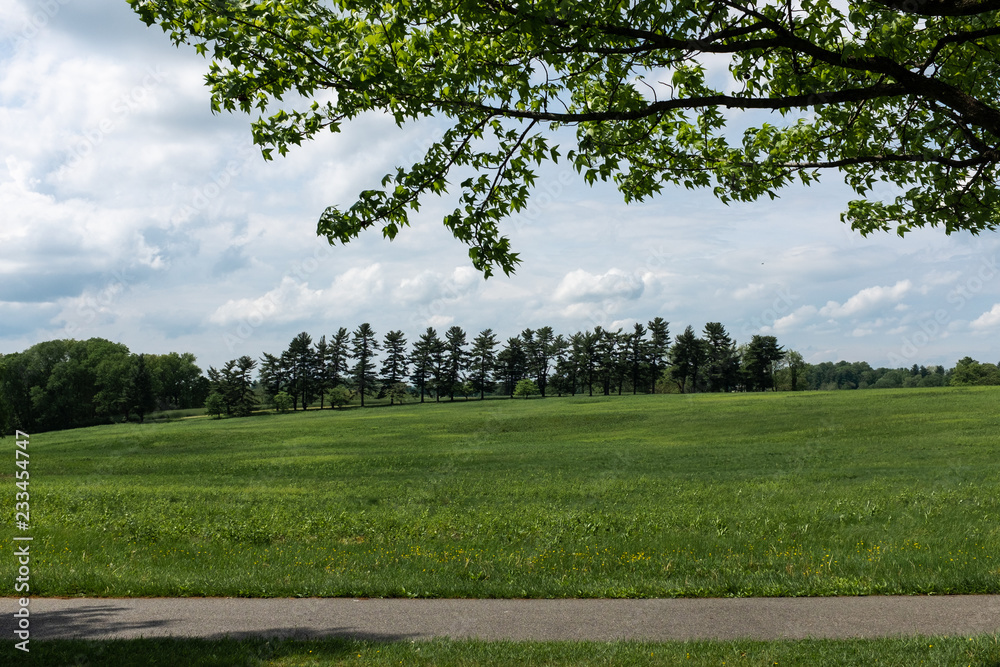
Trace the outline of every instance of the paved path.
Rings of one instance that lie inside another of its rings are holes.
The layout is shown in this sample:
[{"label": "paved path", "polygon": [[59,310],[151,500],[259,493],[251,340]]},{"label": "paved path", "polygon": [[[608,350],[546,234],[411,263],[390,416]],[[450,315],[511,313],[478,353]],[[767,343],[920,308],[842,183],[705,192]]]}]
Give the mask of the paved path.
[{"label": "paved path", "polygon": [[[1000,595],[985,596],[788,598],[593,600],[346,599],[336,598],[272,599],[219,598],[99,599],[32,599],[29,606],[31,639],[62,638],[116,638],[174,636],[199,637],[246,636],[351,637],[381,640],[421,640],[437,637],[530,640],[653,640],[758,638],[763,639],[875,637],[915,634],[958,635],[1000,632]],[[6,597],[0,620],[0,636],[13,637],[16,600]]]}]

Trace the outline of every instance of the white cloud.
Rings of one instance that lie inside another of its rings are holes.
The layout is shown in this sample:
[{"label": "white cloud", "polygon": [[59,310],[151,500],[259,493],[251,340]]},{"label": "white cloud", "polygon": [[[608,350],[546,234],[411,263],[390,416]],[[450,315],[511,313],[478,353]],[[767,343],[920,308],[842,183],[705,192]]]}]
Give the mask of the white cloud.
[{"label": "white cloud", "polygon": [[453,323],[455,318],[452,316],[434,315],[427,319],[428,326],[438,328],[442,328],[450,326]]},{"label": "white cloud", "polygon": [[227,325],[240,322],[249,322],[254,328],[265,322],[276,323],[286,323],[305,320],[326,320],[330,315],[347,312],[371,301],[384,290],[380,264],[373,264],[366,267],[349,269],[335,279],[328,289],[311,289],[307,283],[299,281],[290,276],[285,276],[277,287],[256,298],[231,299],[216,309],[208,318],[212,324]]},{"label": "white cloud", "polygon": [[949,285],[955,282],[962,275],[960,271],[948,271],[932,270],[923,276],[923,284],[919,291],[923,294],[926,294],[935,286]]},{"label": "white cloud", "polygon": [[810,320],[819,311],[813,306],[807,305],[799,308],[788,315],[777,319],[769,329],[768,333],[785,333],[797,329]]},{"label": "white cloud", "polygon": [[477,291],[484,281],[480,274],[470,266],[455,267],[448,276],[432,270],[424,270],[412,277],[402,279],[393,292],[393,300],[406,306],[423,305],[436,300],[460,300]]},{"label": "white cloud", "polygon": [[[484,279],[467,263],[466,250],[440,223],[455,204],[455,194],[427,200],[391,245],[374,231],[328,253],[316,249],[315,224],[325,205],[348,206],[384,174],[419,159],[429,140],[440,136],[446,121],[434,118],[398,129],[385,114],[367,114],[337,134],[328,133],[267,164],[249,144],[249,118],[241,114],[211,115],[203,76],[208,64],[188,47],[176,49],[160,31],[147,29],[125,2],[6,0],[0,9],[0,128],[0,312],[0,353],[12,352],[78,327],[81,336],[103,336],[149,352],[192,351],[207,368],[234,356],[222,336],[239,329],[240,354],[279,350],[300,330],[319,336],[331,328],[369,322],[379,331],[402,328],[411,339],[425,327],[458,325],[470,332],[491,328],[503,339],[525,328],[549,325],[566,334],[600,325],[618,329],[662,315],[677,330],[681,323],[723,322],[741,343],[763,329],[782,334],[781,343],[818,361],[848,358],[884,364],[889,346],[881,335],[850,336],[852,330],[918,331],[916,314],[959,305],[966,320],[950,320],[949,330],[921,349],[922,363],[951,363],[965,355],[992,359],[988,347],[992,307],[1000,298],[993,265],[982,262],[1000,253],[1000,238],[915,230],[903,240],[894,235],[852,236],[836,217],[852,193],[838,184],[787,190],[773,203],[721,205],[706,191],[665,190],[664,196],[626,207],[614,187],[588,188],[566,165],[542,166],[528,224],[500,222],[524,260],[515,276]],[[831,319],[850,317],[850,327]]]},{"label": "white cloud", "polygon": [[617,299],[631,300],[638,299],[643,293],[645,286],[642,277],[613,268],[603,274],[592,274],[584,270],[580,269],[567,273],[557,287],[554,293],[554,298],[559,301],[568,302],[599,301],[607,299]]},{"label": "white cloud", "polygon": [[830,300],[819,312],[823,316],[835,318],[850,316],[859,314],[880,306],[888,305],[901,299],[912,287],[911,280],[898,281],[894,286],[875,286],[862,289],[842,304]]},{"label": "white cloud", "polygon": [[1000,302],[993,305],[989,311],[985,312],[969,324],[970,328],[977,331],[983,331],[993,329],[1000,325]]},{"label": "white cloud", "polygon": [[759,297],[765,294],[767,290],[766,285],[762,283],[751,283],[743,287],[738,289],[733,292],[733,298],[740,300],[751,299]]}]

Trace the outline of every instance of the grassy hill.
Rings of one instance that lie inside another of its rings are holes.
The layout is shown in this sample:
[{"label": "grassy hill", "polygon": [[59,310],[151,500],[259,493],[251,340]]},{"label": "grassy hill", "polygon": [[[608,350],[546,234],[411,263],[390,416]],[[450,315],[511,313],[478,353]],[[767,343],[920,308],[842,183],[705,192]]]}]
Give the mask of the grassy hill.
[{"label": "grassy hill", "polygon": [[[1000,592],[1000,390],[986,388],[789,394],[606,397],[446,403],[143,425],[121,425],[42,434],[31,437],[32,595],[156,596],[160,595],[557,597],[764,596]],[[14,515],[13,454],[4,469],[0,506],[7,517]],[[16,565],[8,538],[0,544],[0,576],[12,582]]]}]

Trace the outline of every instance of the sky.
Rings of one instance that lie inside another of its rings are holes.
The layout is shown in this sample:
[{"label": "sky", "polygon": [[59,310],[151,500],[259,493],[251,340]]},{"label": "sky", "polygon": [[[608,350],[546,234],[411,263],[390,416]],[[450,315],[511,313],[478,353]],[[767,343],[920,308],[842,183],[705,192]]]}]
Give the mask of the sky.
[{"label": "sky", "polygon": [[159,28],[147,28],[122,0],[3,0],[0,11],[0,354],[16,352],[48,339],[101,337],[126,344],[134,353],[192,352],[204,370],[242,355],[279,354],[301,330],[315,338],[368,321],[379,335],[400,328],[411,342],[427,327],[462,326],[471,336],[490,327],[503,339],[546,324],[564,335],[596,327],[625,328],[663,316],[673,334],[717,320],[742,344],[756,334],[772,335],[809,361],[866,361],[875,366],[952,365],[963,356],[1000,362],[1000,237],[928,230],[862,237],[838,220],[852,194],[833,172],[819,186],[789,188],[777,200],[724,206],[705,190],[668,189],[648,203],[626,205],[612,185],[587,186],[567,164],[544,167],[528,210],[501,225],[523,262],[514,275],[485,279],[471,267],[466,248],[440,222],[456,198],[428,199],[411,223],[391,244],[376,230],[345,246],[332,246],[316,235],[316,222],[327,205],[349,206],[360,191],[377,186],[383,175],[417,159],[443,127],[439,119],[401,128],[374,113],[266,163],[250,142],[250,116],[211,112],[204,78],[209,62],[189,48],[176,49]]}]

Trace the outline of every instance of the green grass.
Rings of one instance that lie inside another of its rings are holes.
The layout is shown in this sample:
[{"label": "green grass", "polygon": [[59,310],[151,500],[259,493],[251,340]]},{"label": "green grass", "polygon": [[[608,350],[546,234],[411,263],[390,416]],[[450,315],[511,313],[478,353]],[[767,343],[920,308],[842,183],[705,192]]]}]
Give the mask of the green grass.
[{"label": "green grass", "polygon": [[75,641],[31,642],[31,665],[104,665],[158,667],[173,667],[180,664],[218,667],[242,665],[284,667],[322,665],[433,665],[438,666],[481,665],[689,665],[696,666],[849,665],[924,666],[945,665],[1000,666],[1000,643],[997,636],[968,637],[922,637],[874,640],[710,641],[657,643],[625,642],[493,642],[438,640],[426,642],[385,642],[338,639],[306,641],[254,639],[238,640],[153,639],[101,642]]},{"label": "green grass", "polygon": [[[647,396],[446,403],[141,425],[131,424],[36,435],[30,440],[33,596],[396,596],[507,597],[787,596],[1000,592],[1000,390],[981,388],[751,395]],[[0,511],[13,518],[14,467],[11,455],[0,484]],[[9,538],[0,542],[0,577],[12,582],[16,565]]]}]

